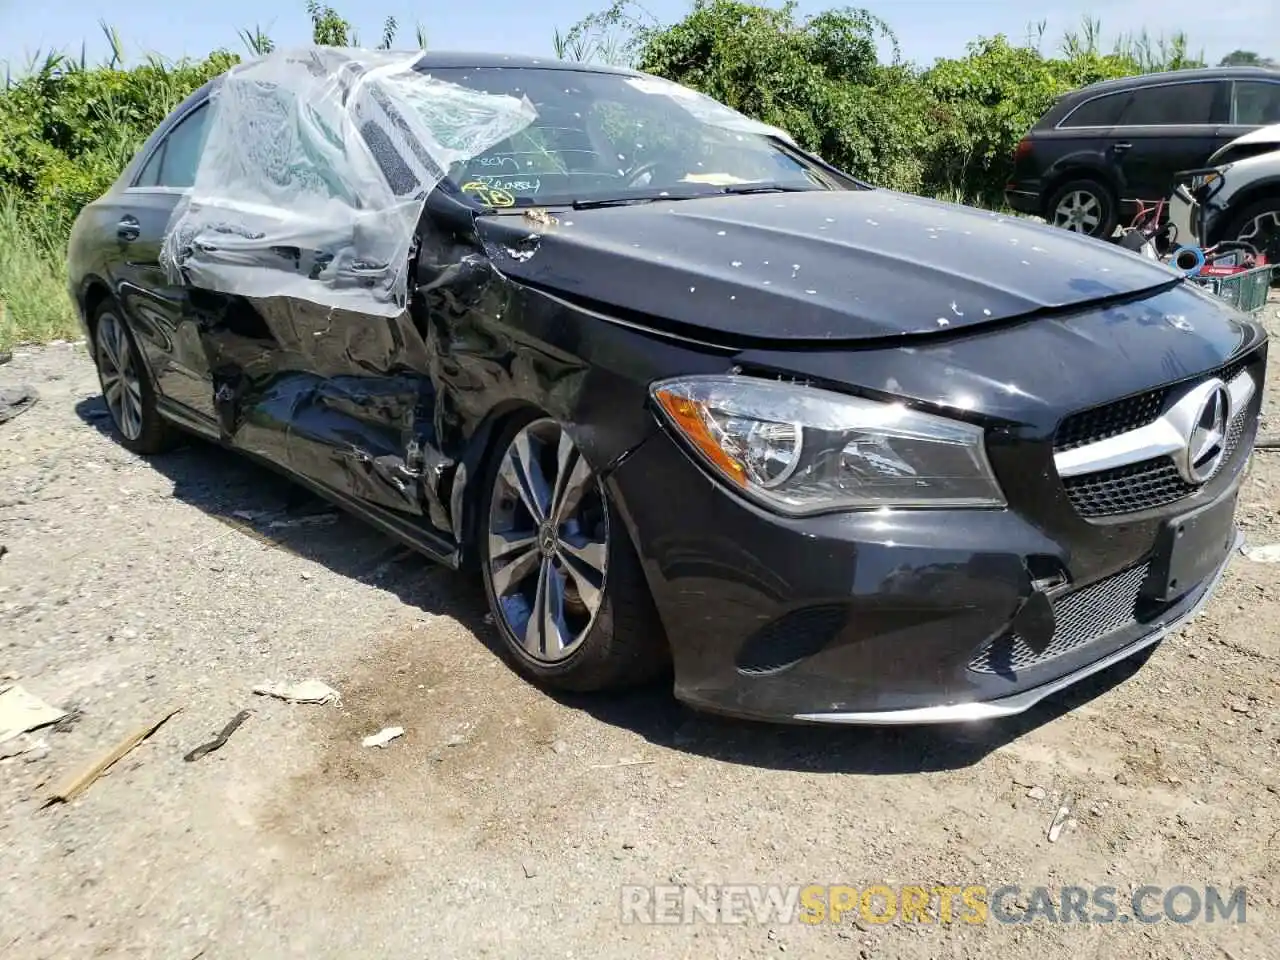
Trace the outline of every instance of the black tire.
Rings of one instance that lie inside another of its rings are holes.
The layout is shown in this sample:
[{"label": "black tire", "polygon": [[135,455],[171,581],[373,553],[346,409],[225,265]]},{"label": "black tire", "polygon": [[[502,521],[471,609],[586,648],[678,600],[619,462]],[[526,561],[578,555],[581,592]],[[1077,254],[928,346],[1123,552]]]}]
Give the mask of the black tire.
[{"label": "black tire", "polygon": [[[133,333],[114,302],[108,301],[97,307],[91,320],[93,334],[92,353],[104,399],[109,410],[116,437],[120,444],[135,454],[152,455],[169,451],[182,442],[182,436],[173,425],[163,419],[158,412],[154,387]],[[131,405],[127,414],[119,402],[113,402],[112,395],[123,398],[125,391],[136,400],[136,408]],[[117,368],[118,363],[126,364],[136,386],[136,392],[127,384],[128,377]]]},{"label": "black tire", "polygon": [[[1045,205],[1044,217],[1049,224],[1101,239],[1108,239],[1114,234],[1118,221],[1118,203],[1112,190],[1104,184],[1091,178],[1079,178],[1066,182],[1055,189],[1049,197]],[[1095,224],[1058,222],[1069,218],[1059,216],[1060,210],[1073,195],[1090,198],[1097,206],[1097,220]]]},{"label": "black tire", "polygon": [[[1268,262],[1273,264],[1280,263],[1280,196],[1271,196],[1251,203],[1232,216],[1222,231],[1219,240],[1250,243],[1260,253],[1266,254]],[[1265,241],[1259,244],[1256,225],[1259,218],[1269,219],[1271,227],[1266,233]],[[1273,283],[1280,281],[1280,277],[1273,271]]]},{"label": "black tire", "polygon": [[[536,683],[566,691],[585,692],[640,685],[664,674],[670,662],[668,647],[645,577],[626,531],[597,477],[590,476],[591,492],[582,496],[583,510],[594,510],[596,499],[605,530],[603,553],[606,558],[599,603],[572,652],[555,662],[533,656],[516,633],[507,608],[498,599],[495,580],[492,531],[505,503],[513,497],[503,469],[508,451],[526,428],[542,428],[555,422],[531,412],[513,419],[498,433],[489,456],[477,506],[480,521],[475,524],[476,544],[487,601],[509,660],[520,674]],[[527,590],[505,593],[509,603],[526,602],[530,610],[536,607]],[[568,561],[548,560],[561,570],[562,597],[569,593]],[[532,515],[518,498],[513,509]],[[531,571],[523,581],[540,576]],[[541,567],[543,553],[536,562]]]}]

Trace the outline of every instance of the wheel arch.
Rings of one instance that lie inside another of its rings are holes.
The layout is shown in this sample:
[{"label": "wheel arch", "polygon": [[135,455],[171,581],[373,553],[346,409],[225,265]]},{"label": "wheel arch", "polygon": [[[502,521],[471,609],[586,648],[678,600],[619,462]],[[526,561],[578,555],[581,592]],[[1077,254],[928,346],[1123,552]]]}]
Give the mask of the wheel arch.
[{"label": "wheel arch", "polygon": [[477,569],[479,552],[477,548],[483,514],[483,480],[491,466],[493,458],[501,454],[496,442],[516,421],[551,415],[530,400],[512,398],[501,402],[492,407],[472,432],[458,460],[450,490],[450,509],[453,532],[460,554],[460,567],[471,570]]},{"label": "wheel arch", "polygon": [[112,296],[110,288],[106,281],[94,275],[87,278],[83,283],[77,306],[81,315],[86,330],[91,342],[96,333],[96,324],[97,314],[102,305],[111,300]]},{"label": "wheel arch", "polygon": [[1216,219],[1212,236],[1208,239],[1212,245],[1226,239],[1225,233],[1233,226],[1241,211],[1258,202],[1273,199],[1280,203],[1280,173],[1253,182],[1231,197],[1229,202]]},{"label": "wheel arch", "polygon": [[[496,456],[502,455],[497,441],[517,422],[530,421],[541,417],[560,418],[534,401],[523,398],[510,398],[494,406],[473,430],[457,463],[449,490],[450,516],[453,534],[459,550],[461,568],[474,570],[477,564],[478,544],[485,508],[483,482]],[[628,450],[604,463],[590,443],[584,443],[584,431],[575,423],[562,421],[582,454],[604,480],[609,470],[649,435],[642,438]],[[638,547],[629,525],[622,525],[634,549]]]},{"label": "wheel arch", "polygon": [[1096,182],[1109,191],[1112,200],[1117,206],[1120,202],[1120,192],[1114,177],[1102,167],[1092,164],[1078,162],[1070,166],[1050,173],[1041,192],[1041,215],[1049,220],[1051,214],[1050,203],[1055,193],[1065,185],[1074,180],[1088,180]]}]

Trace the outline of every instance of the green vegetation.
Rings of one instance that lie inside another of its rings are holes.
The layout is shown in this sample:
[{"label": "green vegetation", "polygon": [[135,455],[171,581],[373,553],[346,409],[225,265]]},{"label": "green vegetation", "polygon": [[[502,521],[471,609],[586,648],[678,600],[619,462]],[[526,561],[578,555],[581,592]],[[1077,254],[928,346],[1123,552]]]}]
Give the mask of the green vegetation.
[{"label": "green vegetation", "polygon": [[[903,61],[890,26],[863,10],[842,7],[801,19],[792,3],[772,8],[734,0],[695,0],[687,16],[676,24],[661,24],[631,0],[620,0],[552,38],[558,56],[569,59],[626,63],[699,89],[743,112],[790,130],[804,145],[863,178],[893,188],[981,204],[998,203],[1017,140],[1056,97],[1079,85],[1110,77],[1203,65],[1181,34],[1158,40],[1132,35],[1104,45],[1098,23],[1089,20],[1054,44],[1046,42],[1042,24],[1017,41],[1001,36],[974,40],[963,56],[922,67]],[[7,73],[0,94],[0,344],[73,335],[74,318],[66,296],[63,259],[68,229],[82,205],[105,190],[156,124],[192,90],[238,61],[237,54],[221,48],[203,60],[171,62],[152,55],[140,63],[127,64],[120,36],[103,23],[110,54],[98,65],[56,51],[38,58],[17,74]],[[352,25],[328,4],[307,0],[313,43],[359,46]],[[274,39],[256,27],[240,31],[238,40],[250,56],[272,51]],[[376,46],[386,49],[396,46],[398,24],[388,17]],[[1237,50],[1226,58],[1235,63],[1266,63],[1266,57]],[[426,30],[417,26],[416,46],[426,47]]]}]

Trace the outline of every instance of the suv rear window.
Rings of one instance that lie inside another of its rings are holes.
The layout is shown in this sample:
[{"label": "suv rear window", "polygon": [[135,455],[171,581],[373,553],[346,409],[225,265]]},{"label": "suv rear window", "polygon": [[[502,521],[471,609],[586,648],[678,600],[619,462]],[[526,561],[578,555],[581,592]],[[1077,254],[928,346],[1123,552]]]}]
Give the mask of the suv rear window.
[{"label": "suv rear window", "polygon": [[1212,123],[1215,101],[1222,82],[1196,82],[1169,84],[1133,90],[1131,101],[1121,116],[1120,125],[1129,126],[1162,126]]},{"label": "suv rear window", "polygon": [[1132,95],[1130,90],[1094,98],[1083,103],[1070,113],[1061,123],[1061,127],[1108,127],[1117,124]]}]

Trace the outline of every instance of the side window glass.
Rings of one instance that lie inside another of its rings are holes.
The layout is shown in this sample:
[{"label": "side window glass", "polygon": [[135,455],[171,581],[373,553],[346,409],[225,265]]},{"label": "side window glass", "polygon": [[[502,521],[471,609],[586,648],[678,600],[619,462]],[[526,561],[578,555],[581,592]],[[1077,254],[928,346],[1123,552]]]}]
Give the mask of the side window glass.
[{"label": "side window glass", "polygon": [[1132,95],[1127,91],[1095,98],[1082,104],[1072,111],[1062,123],[1061,127],[1108,127],[1117,124]]},{"label": "side window glass", "polygon": [[1132,99],[1123,114],[1120,123],[1125,126],[1164,126],[1206,124],[1211,124],[1217,83],[1207,82],[1203,83],[1178,83],[1135,90]]},{"label": "side window glass", "polygon": [[161,166],[166,145],[162,142],[153,152],[132,185],[136,187],[153,187],[158,186]]},{"label": "side window glass", "polygon": [[207,130],[208,106],[201,106],[184,118],[167,136],[159,181],[159,185],[165,187],[188,188],[194,185],[195,177]]},{"label": "side window glass", "polygon": [[1264,81],[1237,81],[1234,85],[1234,98],[1233,123],[1240,125],[1261,126],[1280,123],[1280,84]]}]

